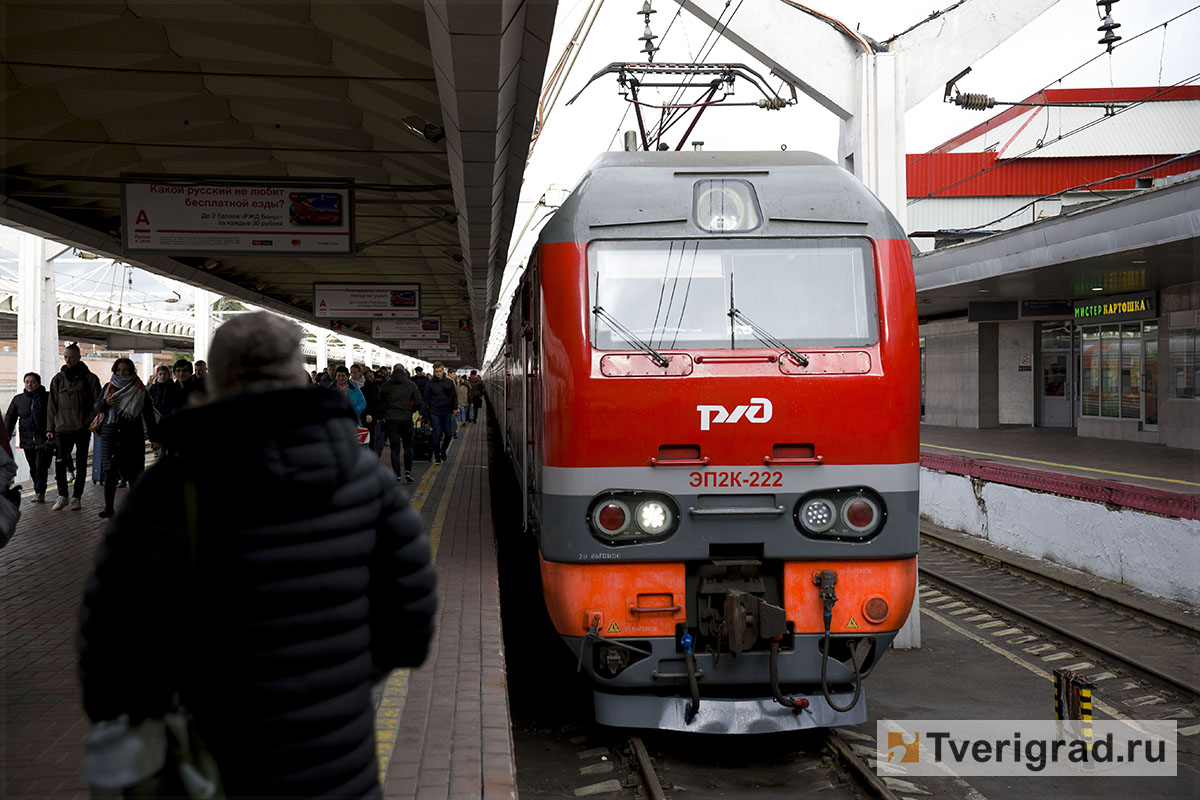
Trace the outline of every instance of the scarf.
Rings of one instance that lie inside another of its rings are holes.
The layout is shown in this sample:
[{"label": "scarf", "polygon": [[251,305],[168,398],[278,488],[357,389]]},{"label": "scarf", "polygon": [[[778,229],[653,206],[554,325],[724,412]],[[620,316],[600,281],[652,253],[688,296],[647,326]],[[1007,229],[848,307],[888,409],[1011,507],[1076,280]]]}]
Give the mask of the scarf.
[{"label": "scarf", "polygon": [[115,405],[109,406],[105,420],[106,424],[118,422],[120,418],[135,419],[141,413],[146,394],[145,386],[137,376],[123,376],[114,374],[106,388],[105,399],[116,397],[118,401]]},{"label": "scarf", "polygon": [[30,396],[31,420],[35,433],[43,429],[44,412],[42,399],[43,395],[41,391],[24,392]]},{"label": "scarf", "polygon": [[351,383],[349,381],[344,385],[342,385],[335,383],[334,386],[343,396],[348,396],[349,391]]}]

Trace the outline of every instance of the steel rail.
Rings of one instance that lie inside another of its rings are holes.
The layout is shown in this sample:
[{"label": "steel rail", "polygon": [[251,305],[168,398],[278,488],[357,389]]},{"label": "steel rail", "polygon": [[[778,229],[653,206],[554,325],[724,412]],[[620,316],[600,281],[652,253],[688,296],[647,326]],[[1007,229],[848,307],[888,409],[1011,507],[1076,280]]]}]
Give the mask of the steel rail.
[{"label": "steel rail", "polygon": [[1094,652],[1116,661],[1129,668],[1193,695],[1200,695],[1200,683],[1189,683],[1164,673],[1133,656],[1118,649],[1092,641],[1066,627],[1027,610],[1022,609],[985,591],[973,588],[962,582],[930,570],[923,565],[918,568],[921,576],[982,601],[986,605],[1069,640],[1082,650]]},{"label": "steel rail", "polygon": [[651,800],[667,800],[667,797],[655,772],[649,755],[641,738],[637,736],[630,736],[629,742],[633,755],[639,766],[647,796]]},{"label": "steel rail", "polygon": [[834,729],[829,729],[826,733],[825,739],[832,752],[850,767],[857,777],[864,781],[877,795],[885,800],[900,800],[897,794],[887,786],[882,777],[875,773],[870,768],[841,738]]}]

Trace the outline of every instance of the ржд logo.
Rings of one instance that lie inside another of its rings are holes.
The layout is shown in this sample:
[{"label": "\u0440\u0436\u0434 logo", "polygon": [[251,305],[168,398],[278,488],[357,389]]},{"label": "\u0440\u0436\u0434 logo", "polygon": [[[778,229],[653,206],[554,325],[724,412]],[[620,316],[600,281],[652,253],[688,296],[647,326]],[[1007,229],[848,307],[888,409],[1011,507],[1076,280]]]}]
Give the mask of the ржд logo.
[{"label": "\u0440\u0436\u0434 logo", "polygon": [[705,431],[710,430],[712,424],[732,424],[744,419],[752,423],[764,423],[770,420],[772,416],[772,404],[768,399],[759,397],[752,397],[749,404],[738,405],[731,411],[726,410],[724,406],[718,405],[700,405],[696,407],[700,414],[700,430]]}]

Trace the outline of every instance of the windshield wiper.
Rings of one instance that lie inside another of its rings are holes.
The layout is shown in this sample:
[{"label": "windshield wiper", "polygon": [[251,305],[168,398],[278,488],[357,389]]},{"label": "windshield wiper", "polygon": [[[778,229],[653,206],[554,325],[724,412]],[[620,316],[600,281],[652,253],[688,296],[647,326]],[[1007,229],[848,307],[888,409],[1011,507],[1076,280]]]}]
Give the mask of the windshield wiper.
[{"label": "windshield wiper", "polygon": [[730,309],[727,315],[731,320],[730,332],[731,338],[731,349],[736,345],[736,331],[734,323],[740,321],[749,327],[756,337],[766,345],[784,350],[795,362],[798,366],[805,367],[809,365],[809,359],[793,350],[781,340],[775,337],[744,315],[735,305],[734,284],[734,275],[730,273]]},{"label": "windshield wiper", "polygon": [[805,356],[796,352],[782,341],[772,335],[747,317],[735,307],[731,306],[730,310],[727,315],[731,318],[731,322],[741,322],[749,327],[757,339],[768,346],[784,350],[794,360],[796,364],[803,367],[809,365],[809,359]]},{"label": "windshield wiper", "polygon": [[669,366],[669,360],[657,351],[649,344],[643,341],[599,305],[595,305],[592,310],[597,316],[603,318],[626,343],[645,352],[659,366],[665,368]]}]

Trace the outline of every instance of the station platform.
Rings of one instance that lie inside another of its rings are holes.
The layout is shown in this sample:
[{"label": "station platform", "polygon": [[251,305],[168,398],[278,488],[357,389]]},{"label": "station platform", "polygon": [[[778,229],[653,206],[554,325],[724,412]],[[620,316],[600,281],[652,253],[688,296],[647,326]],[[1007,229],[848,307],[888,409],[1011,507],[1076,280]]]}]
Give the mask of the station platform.
[{"label": "station platform", "polygon": [[[439,606],[436,635],[426,662],[421,668],[396,671],[375,690],[377,751],[385,797],[436,800],[516,798],[516,786],[499,603],[499,591],[488,482],[487,427],[480,414],[480,423],[462,426],[443,466],[416,461],[410,493],[429,533],[438,576]],[[17,533],[0,557],[0,798],[89,798],[89,791],[80,778],[85,739],[91,726],[83,711],[77,677],[75,636],[84,583],[92,568],[94,551],[104,531],[102,488],[88,484],[80,511],[51,511],[51,503],[36,506],[24,501]]]},{"label": "station platform", "polygon": [[1200,519],[1200,452],[1158,445],[1075,436],[1074,430],[1023,426],[1005,426],[994,429],[972,429],[921,424],[920,455],[922,467],[1104,504],[1186,519]]}]

